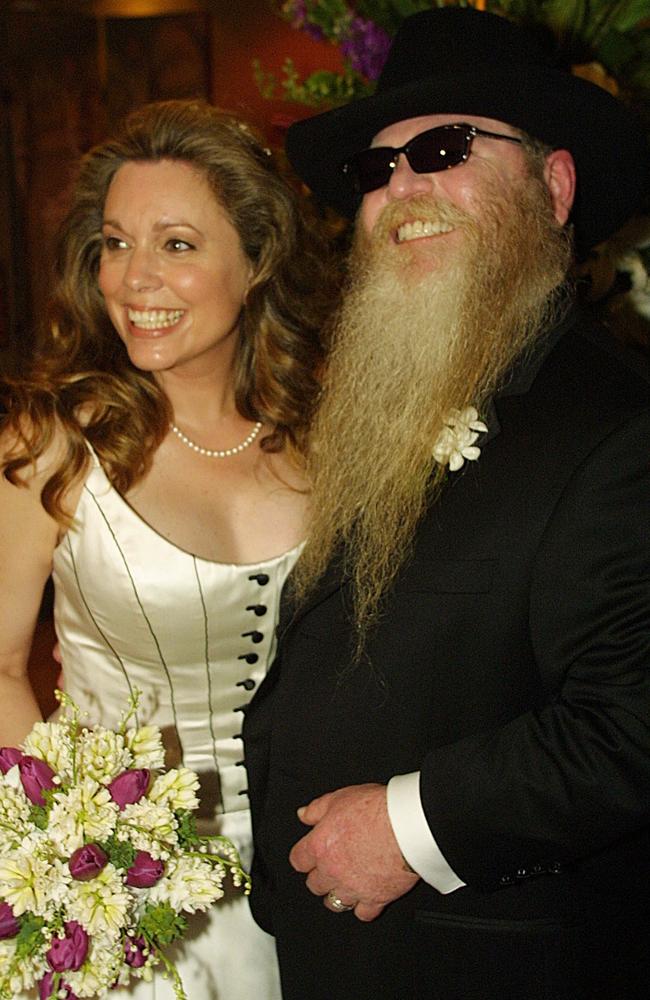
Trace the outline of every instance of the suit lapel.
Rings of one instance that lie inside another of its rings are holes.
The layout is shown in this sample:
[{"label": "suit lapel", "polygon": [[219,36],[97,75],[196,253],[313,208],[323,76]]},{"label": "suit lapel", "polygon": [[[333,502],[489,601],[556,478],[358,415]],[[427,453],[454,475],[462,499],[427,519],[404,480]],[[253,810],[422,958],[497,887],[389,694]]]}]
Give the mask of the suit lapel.
[{"label": "suit lapel", "polygon": [[477,445],[482,448],[500,433],[501,429],[498,413],[498,403],[501,398],[517,395],[523,395],[528,392],[546,359],[562,336],[575,325],[579,314],[578,308],[572,304],[561,322],[550,331],[535,342],[533,346],[516,360],[505,379],[502,388],[486,404],[482,417],[489,430],[478,438]]}]

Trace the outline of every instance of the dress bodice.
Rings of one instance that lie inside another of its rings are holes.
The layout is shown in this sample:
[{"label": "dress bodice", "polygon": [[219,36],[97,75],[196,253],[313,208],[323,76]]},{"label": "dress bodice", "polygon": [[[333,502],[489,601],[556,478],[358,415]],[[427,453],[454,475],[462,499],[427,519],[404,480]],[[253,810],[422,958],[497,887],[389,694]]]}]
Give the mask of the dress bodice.
[{"label": "dress bodice", "polygon": [[114,728],[134,688],[142,691],[137,721],[154,723],[162,727],[174,757],[202,775],[202,805],[217,813],[248,809],[241,729],[244,709],[263,677],[272,655],[281,589],[300,549],[251,565],[222,564],[202,559],[176,547],[145,522],[111,485],[95,456],[84,486],[73,523],[55,551],[53,573],[55,588],[55,621],[61,649],[65,689],[90,716],[90,720]]}]

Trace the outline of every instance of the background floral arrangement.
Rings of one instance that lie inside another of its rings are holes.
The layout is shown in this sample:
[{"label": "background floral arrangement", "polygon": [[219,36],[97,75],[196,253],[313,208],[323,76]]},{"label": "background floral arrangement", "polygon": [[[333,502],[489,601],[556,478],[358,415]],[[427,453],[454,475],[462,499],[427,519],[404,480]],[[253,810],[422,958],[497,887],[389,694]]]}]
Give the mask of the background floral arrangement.
[{"label": "background floral arrangement", "polygon": [[128,727],[137,707],[136,694],[117,731],[82,726],[78,709],[64,694],[56,693],[65,710],[58,722],[37,723],[20,748],[3,747],[0,754],[0,998],[11,1000],[37,984],[40,999],[102,997],[115,985],[126,985],[131,977],[151,979],[153,967],[162,963],[179,999],[186,998],[177,970],[164,949],[187,928],[184,914],[204,910],[224,894],[223,883],[229,869],[234,884],[248,891],[250,884],[232,843],[223,837],[199,838],[192,813],[197,807],[198,775],[184,767],[162,771],[164,753],[159,728],[152,726]]},{"label": "background floral arrangement", "polygon": [[[405,17],[422,10],[449,5],[470,6],[500,14],[543,34],[554,50],[557,64],[599,85],[632,105],[650,132],[650,0],[461,0],[270,0],[278,15],[300,31],[339,48],[343,68],[339,72],[317,69],[301,78],[292,59],[285,59],[280,80],[254,62],[254,72],[262,94],[272,98],[279,90],[287,100],[321,111],[370,94],[381,71],[394,34]],[[590,286],[589,299],[602,303],[609,313],[617,334],[650,351],[650,213],[601,246],[583,266],[580,274]]]},{"label": "background floral arrangement", "polygon": [[[277,0],[273,4],[278,14],[295,28],[318,40],[323,40],[339,47],[344,68],[339,72],[316,70],[302,80],[291,60],[285,61],[281,85],[287,99],[315,107],[330,107],[370,93],[383,66],[391,40],[404,18],[419,11],[448,5],[469,6],[498,13],[546,33],[554,44],[558,63],[616,93],[621,91],[638,105],[650,108],[650,0],[473,0],[312,0]],[[258,79],[269,95],[279,83],[272,75],[259,72]]]}]

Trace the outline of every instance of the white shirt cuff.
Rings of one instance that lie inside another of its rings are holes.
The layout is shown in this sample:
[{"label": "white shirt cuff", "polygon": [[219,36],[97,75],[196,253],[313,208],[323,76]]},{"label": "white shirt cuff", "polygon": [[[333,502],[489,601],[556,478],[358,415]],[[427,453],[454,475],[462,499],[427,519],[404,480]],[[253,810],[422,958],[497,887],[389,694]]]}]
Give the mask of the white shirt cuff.
[{"label": "white shirt cuff", "polygon": [[412,869],[429,884],[443,894],[448,894],[465,885],[448,864],[438,846],[427,822],[421,802],[419,787],[420,776],[419,772],[394,776],[387,784],[387,804],[389,819],[402,854]]}]

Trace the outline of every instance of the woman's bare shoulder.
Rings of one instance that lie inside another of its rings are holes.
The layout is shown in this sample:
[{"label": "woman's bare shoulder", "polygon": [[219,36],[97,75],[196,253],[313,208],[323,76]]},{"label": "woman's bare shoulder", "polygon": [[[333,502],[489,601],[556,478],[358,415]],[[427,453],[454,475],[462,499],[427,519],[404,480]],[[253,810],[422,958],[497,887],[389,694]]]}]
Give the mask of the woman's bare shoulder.
[{"label": "woman's bare shoulder", "polygon": [[[69,458],[69,436],[64,427],[57,423],[52,425],[47,441],[34,457],[30,457],[30,442],[34,442],[36,429],[28,416],[22,414],[19,419],[9,424],[5,424],[0,430],[0,465],[2,469],[2,485],[15,489],[24,489],[40,501],[42,491],[51,478],[63,469]],[[62,507],[67,515],[71,515],[76,507],[83,483],[83,471],[72,479],[62,496]],[[14,459],[23,457],[27,459],[25,463],[8,474],[8,466]]]}]

